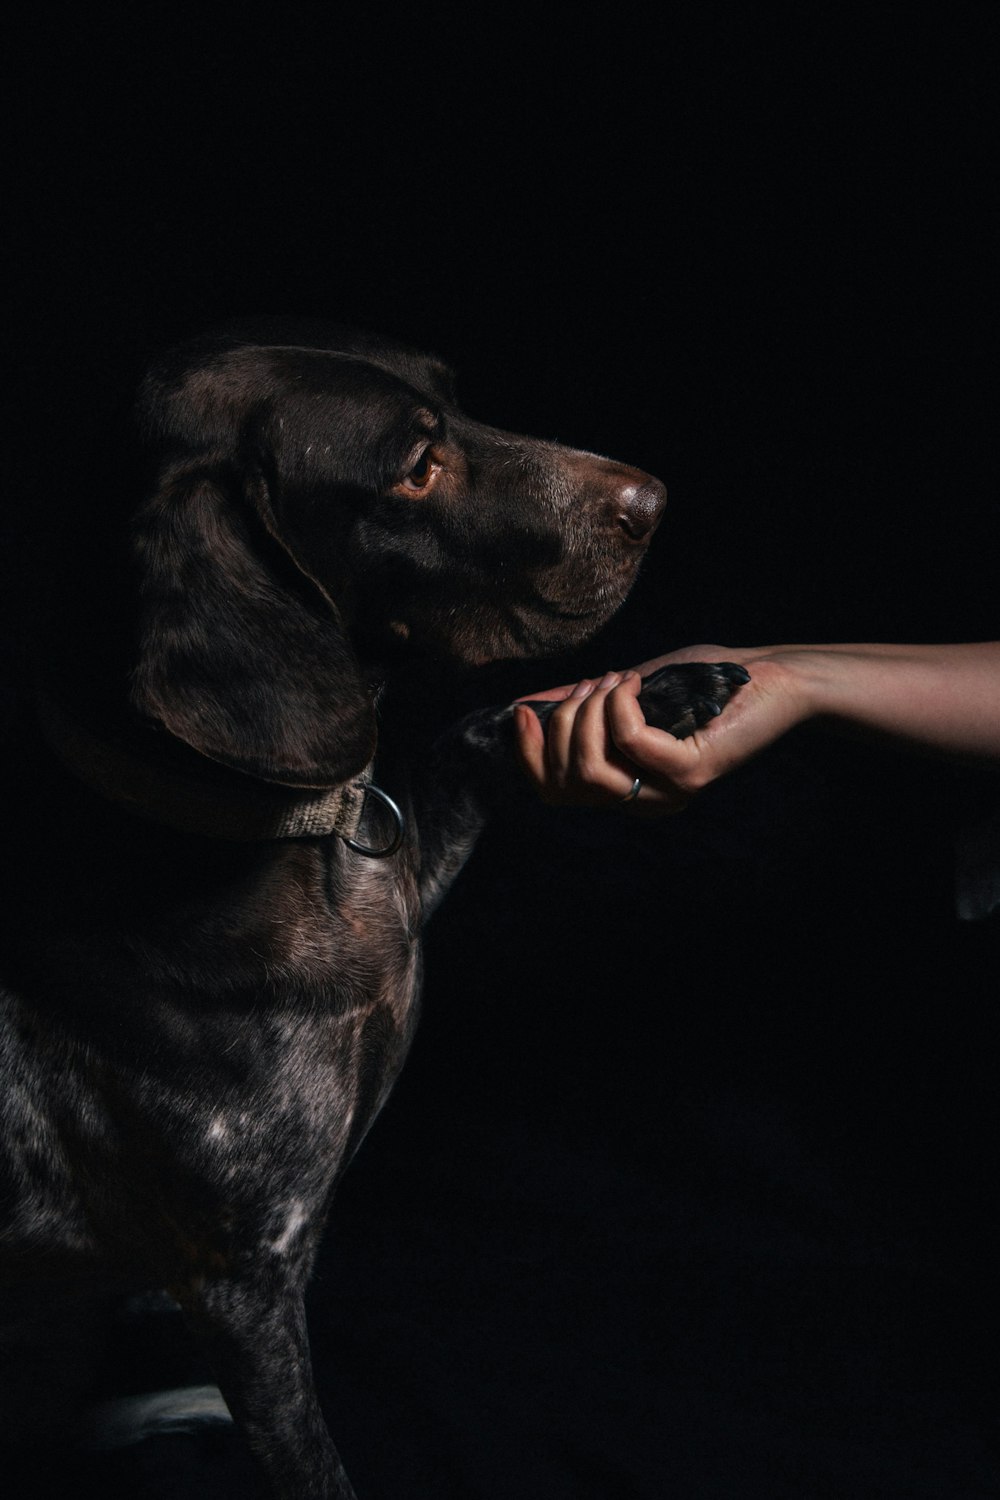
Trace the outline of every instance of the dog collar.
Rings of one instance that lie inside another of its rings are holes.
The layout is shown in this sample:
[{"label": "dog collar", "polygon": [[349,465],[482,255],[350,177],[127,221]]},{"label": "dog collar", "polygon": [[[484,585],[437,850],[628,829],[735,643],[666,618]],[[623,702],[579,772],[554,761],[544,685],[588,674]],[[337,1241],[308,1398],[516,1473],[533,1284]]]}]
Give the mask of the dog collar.
[{"label": "dog collar", "polygon": [[[398,805],[371,780],[374,761],[347,783],[306,792],[258,780],[205,760],[198,768],[154,762],[120,738],[102,736],[61,705],[41,684],[36,687],[38,721],[45,741],[64,767],[92,790],[136,815],[185,833],[244,842],[338,835],[357,854],[380,859],[397,852],[406,826]],[[382,805],[393,819],[393,831],[382,846],[370,846],[357,838],[370,797]]]}]

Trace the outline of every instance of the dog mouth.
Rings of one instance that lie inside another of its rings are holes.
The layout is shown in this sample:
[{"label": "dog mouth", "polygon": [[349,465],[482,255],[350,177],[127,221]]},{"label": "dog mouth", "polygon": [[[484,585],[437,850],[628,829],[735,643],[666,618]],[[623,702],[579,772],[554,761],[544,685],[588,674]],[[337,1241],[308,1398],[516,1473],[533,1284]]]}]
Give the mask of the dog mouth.
[{"label": "dog mouth", "polygon": [[599,631],[626,601],[635,572],[631,570],[627,580],[608,580],[595,588],[592,582],[589,595],[578,592],[550,594],[534,591],[518,601],[495,601],[447,617],[438,638],[438,649],[465,665],[483,666],[503,661],[524,660],[547,656],[577,647]]},{"label": "dog mouth", "polygon": [[[535,544],[529,548],[520,534],[516,553],[495,541],[487,548],[454,548],[462,567],[442,565],[423,571],[394,557],[394,567],[379,581],[380,587],[368,595],[360,624],[366,624],[361,633],[376,650],[379,639],[394,650],[430,656],[445,666],[480,667],[495,663],[544,657],[576,648],[600,630],[623,605],[635,583],[654,525],[641,541],[625,537],[618,527],[577,524],[570,529],[549,527],[529,539]],[[443,555],[440,538],[434,544]]]},{"label": "dog mouth", "polygon": [[431,615],[400,615],[386,622],[385,637],[395,649],[431,655],[443,665],[481,667],[502,662],[537,658],[574,647],[595,634],[614,612],[614,607],[580,609],[541,598],[530,603],[513,604],[491,601]]}]

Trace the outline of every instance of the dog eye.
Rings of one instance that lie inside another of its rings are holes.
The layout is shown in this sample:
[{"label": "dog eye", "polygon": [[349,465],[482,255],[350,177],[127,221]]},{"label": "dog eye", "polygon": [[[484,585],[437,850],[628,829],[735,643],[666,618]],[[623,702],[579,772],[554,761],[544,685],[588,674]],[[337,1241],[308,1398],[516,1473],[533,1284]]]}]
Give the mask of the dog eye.
[{"label": "dog eye", "polygon": [[432,466],[429,448],[422,455],[406,477],[409,482],[417,487],[424,487],[430,480]]},{"label": "dog eye", "polygon": [[429,489],[441,467],[435,460],[433,447],[427,447],[421,454],[403,478],[394,488],[398,492],[417,494]]}]

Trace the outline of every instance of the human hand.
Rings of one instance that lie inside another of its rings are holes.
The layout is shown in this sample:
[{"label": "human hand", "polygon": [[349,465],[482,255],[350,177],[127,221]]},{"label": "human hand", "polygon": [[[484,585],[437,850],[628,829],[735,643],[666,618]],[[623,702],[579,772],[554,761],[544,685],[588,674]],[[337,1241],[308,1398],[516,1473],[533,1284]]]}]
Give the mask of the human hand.
[{"label": "human hand", "polygon": [[[599,682],[585,681],[531,696],[559,702],[544,731],[531,709],[515,707],[517,746],[522,766],[542,797],[548,803],[609,807],[622,802],[639,816],[660,816],[681,810],[695,792],[746,759],[805,716],[807,708],[793,689],[794,677],[778,659],[760,651],[737,651],[715,646],[697,646],[657,658],[625,673],[607,673]],[[682,740],[646,723],[639,700],[643,678],[664,666],[715,660],[754,665],[754,680],[741,688],[733,683],[734,698],[720,715]]]}]

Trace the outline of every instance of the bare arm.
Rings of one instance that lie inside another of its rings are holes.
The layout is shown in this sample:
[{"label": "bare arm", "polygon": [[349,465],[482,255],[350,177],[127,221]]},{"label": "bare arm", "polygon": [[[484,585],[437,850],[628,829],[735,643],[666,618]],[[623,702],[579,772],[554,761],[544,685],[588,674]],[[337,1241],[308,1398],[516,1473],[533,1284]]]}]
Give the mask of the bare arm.
[{"label": "bare arm", "polygon": [[[564,698],[544,737],[534,715],[523,709],[516,713],[519,750],[526,771],[547,800],[608,805],[627,794],[637,774],[643,782],[636,808],[652,814],[676,810],[693,793],[732,770],[800,723],[823,718],[947,753],[1000,760],[1000,641],[946,646],[862,645],[786,646],[742,649],[702,646],[687,648],[644,663],[630,673],[610,674],[598,684],[584,683],[540,696]],[[752,676],[718,718],[683,741],[645,725],[637,700],[642,675],[670,663],[730,660],[745,666]]]}]

